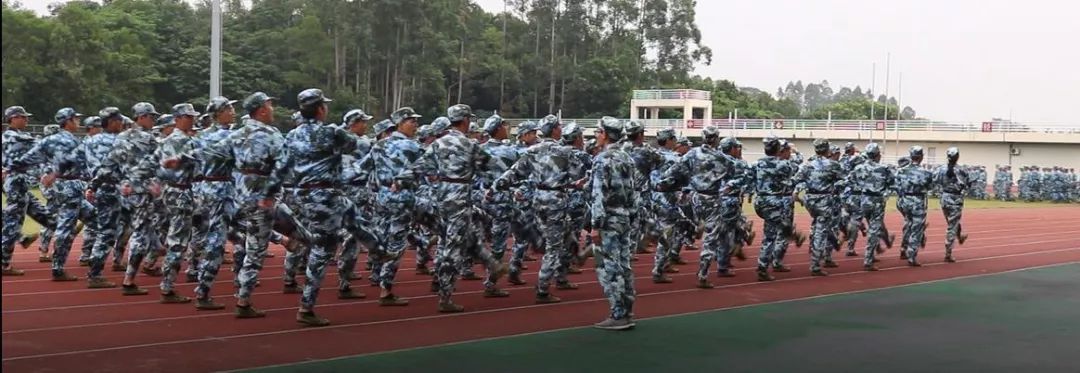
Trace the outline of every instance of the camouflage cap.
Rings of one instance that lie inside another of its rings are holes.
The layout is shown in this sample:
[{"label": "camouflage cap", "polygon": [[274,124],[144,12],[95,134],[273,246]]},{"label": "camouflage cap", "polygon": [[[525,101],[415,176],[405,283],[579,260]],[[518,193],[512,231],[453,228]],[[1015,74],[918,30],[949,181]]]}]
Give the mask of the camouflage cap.
[{"label": "camouflage cap", "polygon": [[669,127],[657,131],[656,136],[657,141],[663,141],[672,140],[676,138],[675,128]]},{"label": "camouflage cap", "polygon": [[319,104],[332,102],[333,100],[325,96],[322,90],[314,88],[310,88],[302,91],[297,95],[297,103],[302,108],[310,107]]},{"label": "camouflage cap", "polygon": [[86,116],[80,113],[79,113],[74,109],[69,107],[65,107],[57,111],[54,117],[54,121],[58,124],[63,124],[67,121],[71,119]]},{"label": "camouflage cap", "polygon": [[678,136],[677,140],[677,144],[680,145],[693,146],[692,142],[688,137],[684,136]]},{"label": "camouflage cap", "polygon": [[865,148],[864,152],[868,155],[873,156],[880,156],[881,154],[881,148],[879,144],[875,143],[869,143]]},{"label": "camouflage cap", "polygon": [[410,107],[403,107],[398,109],[391,114],[391,120],[394,125],[398,125],[408,118],[422,118],[422,116],[418,114]]},{"label": "camouflage cap", "polygon": [[114,107],[107,107],[100,110],[98,114],[101,118],[103,122],[107,122],[112,119],[116,118],[121,119],[122,114],[119,109],[120,108]]},{"label": "camouflage cap", "polygon": [[922,146],[916,145],[914,145],[909,148],[909,155],[911,158],[922,157],[924,152]]},{"label": "camouflage cap", "polygon": [[823,152],[828,151],[831,146],[829,140],[823,138],[819,138],[814,140],[812,144],[816,152]]},{"label": "camouflage cap", "polygon": [[145,115],[150,115],[155,117],[161,115],[158,113],[153,105],[147,102],[139,102],[134,104],[132,108],[132,113],[135,118]]},{"label": "camouflage cap", "polygon": [[782,144],[780,139],[771,135],[763,138],[763,147],[766,152],[778,152],[782,148]]},{"label": "camouflage cap", "polygon": [[610,116],[605,116],[601,118],[599,128],[612,142],[621,140],[624,134],[625,128],[622,122]]},{"label": "camouflage cap", "polygon": [[583,128],[575,122],[571,121],[563,126],[563,130],[561,136],[562,140],[569,142],[572,142],[579,138],[583,136]]},{"label": "camouflage cap", "polygon": [[451,120],[447,117],[438,117],[430,124],[431,128],[430,129],[433,135],[441,134],[449,129],[451,125]]},{"label": "camouflage cap", "polygon": [[742,144],[736,138],[732,137],[726,137],[721,140],[719,145],[721,150],[726,152],[738,147],[741,147]]},{"label": "camouflage cap", "polygon": [[121,115],[121,117],[122,121],[125,126],[130,126],[134,124],[134,122],[130,117],[123,115]]},{"label": "camouflage cap", "polygon": [[58,133],[61,127],[57,124],[50,124],[45,126],[44,125],[43,132],[45,136],[49,136]]},{"label": "camouflage cap", "polygon": [[4,123],[6,123],[12,118],[18,116],[28,117],[32,117],[34,115],[29,113],[21,106],[12,106],[5,109],[4,114]]},{"label": "camouflage cap", "polygon": [[450,106],[447,110],[447,117],[450,122],[457,122],[463,120],[467,118],[473,118],[477,116],[472,113],[471,106],[464,104],[455,104],[457,105]]},{"label": "camouflage cap", "polygon": [[960,153],[958,148],[956,147],[949,147],[946,151],[946,153],[947,157],[951,159],[958,158]]},{"label": "camouflage cap", "polygon": [[538,124],[538,129],[541,135],[545,137],[550,137],[555,128],[556,128],[560,125],[559,121],[557,117],[549,114],[540,120]]},{"label": "camouflage cap", "polygon": [[277,100],[277,98],[269,96],[263,92],[254,92],[246,98],[243,102],[243,107],[246,112],[250,114],[255,111],[261,107],[267,102],[273,102]]},{"label": "camouflage cap", "polygon": [[172,106],[172,113],[173,117],[188,116],[196,118],[201,114],[195,110],[192,104],[188,103],[183,103]]},{"label": "camouflage cap", "polygon": [[637,134],[644,133],[645,129],[643,124],[636,120],[631,120],[625,123],[623,132],[624,132],[626,136],[632,136]]},{"label": "camouflage cap", "polygon": [[831,145],[830,147],[830,151],[833,153],[838,153],[842,150],[841,149],[838,145]]},{"label": "camouflage cap", "polygon": [[481,134],[483,133],[481,125],[477,122],[470,122],[469,131],[470,134]]},{"label": "camouflage cap", "polygon": [[905,167],[911,164],[912,160],[907,156],[903,156],[899,158],[898,157],[897,163],[899,167]]},{"label": "camouflage cap", "polygon": [[82,127],[89,128],[97,127],[101,126],[102,122],[101,117],[97,116],[90,116],[84,118],[81,123]]},{"label": "camouflage cap", "polygon": [[197,129],[207,128],[211,125],[213,121],[210,116],[210,113],[203,113],[196,119],[194,127]]},{"label": "camouflage cap", "polygon": [[432,136],[432,125],[428,124],[429,125],[422,125],[418,127],[417,132],[417,137],[420,139],[424,139],[428,137]]},{"label": "camouflage cap", "polygon": [[496,114],[495,114],[490,117],[486,119],[484,123],[483,130],[486,134],[493,135],[497,131],[499,127],[505,123],[502,117]]},{"label": "camouflage cap", "polygon": [[718,127],[712,125],[708,125],[703,129],[702,133],[703,137],[718,137],[719,135],[719,131]]},{"label": "camouflage cap", "polygon": [[156,120],[155,125],[153,129],[159,130],[163,128],[168,127],[175,125],[175,120],[174,115],[166,114],[161,116]]},{"label": "camouflage cap", "polygon": [[855,144],[852,142],[846,142],[844,148],[846,150],[855,150]]},{"label": "camouflage cap", "polygon": [[791,142],[785,139],[780,139],[781,150],[782,149],[790,149],[791,147]]},{"label": "camouflage cap", "polygon": [[342,125],[351,125],[355,121],[361,120],[366,121],[372,120],[373,116],[367,114],[361,109],[353,109],[344,114],[342,121]]},{"label": "camouflage cap", "polygon": [[392,123],[390,119],[385,119],[375,124],[373,129],[375,134],[380,134],[385,132],[396,128],[396,126]]},{"label": "camouflage cap", "polygon": [[304,119],[299,111],[296,111],[291,114],[290,118],[293,122],[293,123],[298,125]]},{"label": "camouflage cap", "polygon": [[211,99],[207,106],[205,111],[207,114],[216,113],[226,108],[231,107],[239,101],[235,100],[231,100],[226,97],[222,96],[218,96]]},{"label": "camouflage cap", "polygon": [[519,124],[516,130],[516,137],[520,137],[529,133],[537,131],[539,126],[536,122],[530,121],[526,121]]}]

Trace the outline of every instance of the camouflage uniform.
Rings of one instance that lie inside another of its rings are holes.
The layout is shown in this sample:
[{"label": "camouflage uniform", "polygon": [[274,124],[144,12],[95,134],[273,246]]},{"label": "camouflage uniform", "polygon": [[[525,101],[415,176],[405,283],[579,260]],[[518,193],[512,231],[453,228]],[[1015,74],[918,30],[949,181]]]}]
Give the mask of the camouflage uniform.
[{"label": "camouflage uniform", "polygon": [[[669,260],[678,260],[678,249],[681,245],[677,238],[676,231],[676,225],[684,216],[679,204],[677,191],[670,189],[665,190],[655,190],[650,193],[651,205],[655,214],[655,223],[659,231],[658,240],[654,258],[655,259],[652,274],[654,281],[666,282],[663,275],[668,266]],[[649,177],[654,190],[660,186],[662,176],[680,160],[679,155],[672,150],[662,147],[657,151],[663,162],[651,170]],[[667,128],[657,132],[657,141],[663,141],[668,142],[675,141],[674,128]]]},{"label": "camouflage uniform", "polygon": [[[195,295],[202,302],[209,302],[210,292],[224,258],[225,243],[231,232],[239,231],[235,224],[237,209],[235,198],[234,169],[230,149],[218,145],[230,136],[232,131],[227,123],[214,122],[209,124],[198,133],[195,143],[201,161],[200,165],[199,180],[193,189],[193,197],[196,202],[195,216],[202,218],[195,223],[192,240],[193,247],[202,247],[204,252],[197,269]],[[207,111],[211,115],[232,105],[237,101],[217,96],[208,104]],[[243,252],[239,248],[235,252]]]},{"label": "camouflage uniform", "polygon": [[921,160],[924,150],[919,146],[914,146],[908,151],[913,163],[899,168],[895,177],[895,189],[898,195],[897,207],[904,217],[902,253],[901,257],[906,257],[910,264],[914,265],[918,263],[916,259],[919,249],[925,245],[925,237],[927,206],[926,193],[932,188],[932,173],[921,168],[916,159]]},{"label": "camouflage uniform", "polygon": [[[856,256],[855,245],[859,231],[864,229],[863,220],[861,213],[860,202],[860,198],[852,193],[853,189],[853,185],[847,184],[841,193],[841,197],[843,204],[843,210],[842,219],[844,222],[841,232],[845,238],[847,246],[846,256]],[[850,175],[857,166],[867,161],[863,155],[854,153],[855,145],[849,141],[845,146],[845,154],[841,157],[840,162],[843,167],[846,174]]]},{"label": "camouflage uniform", "polygon": [[[125,277],[133,279],[151,249],[158,246],[154,243],[159,241],[157,226],[153,224],[153,216],[155,212],[155,201],[158,197],[151,193],[151,186],[158,183],[157,177],[160,167],[156,152],[158,145],[157,139],[149,130],[139,126],[135,126],[118,135],[116,146],[111,156],[115,157],[121,166],[124,177],[122,184],[130,188],[131,192],[123,197],[130,209],[131,217],[130,222],[131,234],[128,240],[128,256]],[[145,103],[139,103],[132,108],[136,117],[143,115],[158,115],[152,105]]]},{"label": "camouflage uniform", "polygon": [[[29,216],[44,227],[49,227],[54,224],[47,208],[41,204],[39,200],[30,194],[30,188],[35,181],[30,172],[35,166],[31,165],[20,167],[11,166],[14,160],[23,156],[32,148],[37,140],[25,130],[5,129],[2,136],[3,168],[7,175],[3,181],[3,190],[7,197],[3,213],[2,259],[4,268],[10,267],[16,241],[22,236],[22,227],[25,216]],[[26,117],[32,116],[21,107],[15,106],[6,109],[4,115],[5,124],[12,117],[18,115]]]},{"label": "camouflage uniform", "polygon": [[[228,135],[221,145],[227,146],[235,163],[234,167],[240,173],[236,186],[238,210],[238,219],[244,227],[244,241],[243,254],[238,254],[242,259],[242,264],[238,263],[241,268],[238,275],[239,287],[237,298],[243,303],[247,303],[258,280],[258,272],[262,269],[264,257],[266,253],[274,219],[274,211],[265,209],[258,205],[261,200],[274,199],[280,192],[287,165],[285,139],[277,129],[254,118],[247,118],[240,127]],[[244,109],[253,112],[267,102],[275,99],[257,91],[244,100]]]},{"label": "camouflage uniform", "polygon": [[[492,218],[490,247],[493,256],[501,261],[505,253],[510,233],[511,222],[514,218],[513,198],[511,192],[493,192],[489,200],[483,204],[484,209]],[[486,189],[493,185],[495,180],[511,167],[518,159],[518,151],[505,140],[491,139],[481,145],[483,151],[490,155],[487,164],[483,167],[484,171],[477,175],[478,189]],[[502,118],[496,115],[489,118],[485,121],[484,131],[492,137],[499,127],[504,125]]]},{"label": "camouflage uniform", "polygon": [[[596,326],[605,328],[618,328],[633,327],[631,317],[635,300],[634,277],[630,263],[631,251],[634,246],[629,231],[640,210],[640,187],[634,184],[637,178],[634,160],[619,144],[608,144],[595,159],[589,184],[590,196],[591,223],[593,228],[599,230],[601,242],[594,250],[597,263],[597,275],[602,288],[610,304],[610,319]],[[617,141],[621,135],[622,125],[612,118],[606,116],[602,121],[601,128],[611,141]]]},{"label": "camouflage uniform", "polygon": [[[658,190],[671,190],[688,184],[693,192],[693,211],[696,218],[705,225],[705,234],[698,271],[699,287],[711,287],[707,283],[708,270],[713,261],[725,257],[733,245],[733,224],[738,223],[738,214],[733,211],[742,207],[732,208],[730,194],[735,193],[735,204],[738,205],[738,193],[733,175],[734,167],[732,160],[708,142],[719,137],[718,130],[712,126],[707,126],[703,132],[707,142],[683,155],[679,161],[666,170],[658,184]],[[718,270],[723,274],[727,269],[720,263]]]},{"label": "camouflage uniform", "polygon": [[[413,227],[417,185],[415,176],[411,171],[412,166],[421,156],[423,152],[419,143],[401,132],[396,131],[387,137],[376,142],[371,151],[371,162],[373,162],[373,180],[378,186],[375,216],[377,216],[381,242],[380,249],[368,253],[373,262],[372,273],[373,283],[378,283],[383,289],[392,290],[400,259],[405,249],[407,236]],[[395,123],[409,118],[420,118],[411,108],[401,108]],[[397,191],[393,188],[397,183]]]},{"label": "camouflage uniform", "polygon": [[[341,229],[345,203],[344,198],[339,189],[342,167],[342,155],[355,151],[357,142],[354,135],[337,127],[326,125],[315,118],[303,118],[297,128],[289,132],[286,140],[291,170],[297,190],[296,195],[301,222],[312,234],[313,241],[308,245],[310,250],[306,274],[306,280],[300,304],[301,310],[311,312],[315,305],[328,261],[334,257],[337,247],[342,241],[338,234]],[[301,108],[323,105],[332,101],[317,89],[308,89],[297,95]],[[339,293],[349,293],[349,288],[341,289]]]},{"label": "camouflage uniform", "polygon": [[995,174],[995,179],[993,187],[994,188],[995,198],[1002,201],[1012,201],[1011,191],[1013,175],[1012,177],[1011,166],[1007,165],[998,165]]},{"label": "camouflage uniform", "polygon": [[[514,209],[514,217],[509,226],[514,239],[510,263],[510,281],[520,280],[520,273],[523,267],[523,261],[527,248],[531,246],[538,248],[542,246],[542,235],[538,229],[538,220],[532,201],[535,194],[535,187],[530,183],[523,183],[510,191],[501,192],[511,196]],[[536,122],[523,122],[517,128],[517,136],[520,140],[523,136],[538,129]],[[515,163],[523,157],[530,147],[538,144],[527,144],[519,141],[512,149],[516,152]],[[493,190],[492,194],[497,196],[501,191]],[[522,281],[516,281],[521,285]]]},{"label": "camouflage uniform", "polygon": [[566,277],[568,269],[561,265],[567,249],[566,245],[570,238],[571,232],[567,191],[572,188],[572,184],[575,180],[570,180],[570,172],[576,161],[571,147],[560,144],[549,137],[560,124],[556,121],[547,121],[539,131],[543,137],[541,142],[529,147],[514,165],[495,182],[496,190],[506,190],[512,185],[527,182],[536,189],[531,202],[536,214],[546,250],[544,254],[536,288],[538,301],[544,301],[552,298],[549,293],[550,281],[554,276],[559,288],[568,289],[576,288]]},{"label": "camouflage uniform", "polygon": [[[91,287],[111,285],[102,280],[102,273],[107,255],[114,246],[119,237],[120,232],[118,228],[121,210],[119,183],[123,180],[122,163],[111,155],[116,144],[117,133],[104,132],[85,140],[88,171],[91,178],[88,188],[94,191],[94,224],[97,230],[97,235],[90,258],[90,267],[88,278]],[[102,110],[99,114],[102,120],[103,126],[107,126],[110,121],[123,119],[118,109],[114,107],[109,107]]]},{"label": "camouflage uniform", "polygon": [[[581,233],[589,223],[588,216],[587,190],[573,189],[569,191],[570,228],[571,235],[563,266],[569,266],[573,260],[583,261],[580,239]],[[574,147],[574,141],[582,136],[583,129],[574,122],[569,122],[563,130],[562,138],[563,144],[571,147],[574,159],[569,174],[571,180],[580,180],[586,178],[592,166],[592,157],[582,149]],[[587,246],[592,246],[592,236],[586,236]]]},{"label": "camouflage uniform", "polygon": [[964,193],[969,184],[968,174],[954,163],[959,159],[959,152],[957,148],[951,147],[947,151],[948,164],[939,166],[933,173],[933,180],[934,188],[941,191],[941,205],[947,224],[945,249],[946,261],[951,260],[954,242],[959,238],[962,243],[967,238],[962,232],[960,221],[962,214],[964,199]]},{"label": "camouflage uniform", "polygon": [[882,234],[884,223],[884,211],[886,195],[894,186],[894,176],[887,166],[878,162],[874,157],[880,157],[881,148],[877,143],[869,143],[864,151],[867,155],[866,161],[855,168],[847,177],[847,183],[852,186],[853,194],[860,198],[861,213],[868,223],[867,246],[864,262],[864,267],[868,270],[876,270],[873,263],[881,242],[879,238]]},{"label": "camouflage uniform", "polygon": [[[477,231],[472,228],[476,220],[472,203],[472,190],[475,179],[492,158],[475,142],[457,129],[450,129],[447,134],[441,137],[434,142],[418,166],[430,175],[438,175],[439,183],[435,196],[440,203],[438,210],[442,215],[442,224],[445,228],[445,242],[440,244],[436,257],[436,274],[439,284],[440,305],[449,305],[460,263],[465,255],[482,261],[489,272],[485,282],[487,294],[503,293],[495,289],[495,282],[501,274],[501,264],[479,245]],[[464,121],[473,116],[468,106],[459,104],[448,108],[448,118],[450,122]]]},{"label": "camouflage uniform", "polygon": [[826,157],[830,147],[828,140],[818,139],[813,142],[817,155],[808,162],[800,167],[794,179],[796,192],[805,191],[804,204],[813,219],[811,230],[811,255],[810,270],[816,274],[826,273],[821,270],[822,261],[835,239],[832,220],[835,212],[840,206],[836,204],[835,192],[841,187],[845,175],[840,164]]},{"label": "camouflage uniform", "polygon": [[[163,297],[175,297],[173,290],[176,277],[179,272],[184,253],[191,241],[194,227],[195,197],[191,189],[200,174],[201,158],[199,140],[182,130],[178,129],[163,140],[155,156],[163,162],[174,160],[179,161],[175,168],[163,169],[163,180],[165,184],[162,194],[162,199],[166,206],[168,214],[168,228],[166,236],[166,247],[168,252],[164,260],[163,269],[164,274],[160,286]],[[190,116],[192,120],[200,115],[189,104],[179,104],[173,107],[173,117]]]},{"label": "camouflage uniform", "polygon": [[[354,151],[342,155],[342,188],[346,199],[352,204],[347,208],[346,219],[342,222],[346,227],[341,253],[338,260],[339,282],[339,290],[349,289],[349,282],[358,259],[361,244],[369,251],[378,249],[378,239],[372,230],[374,226],[373,213],[374,199],[369,181],[371,174],[367,161],[373,144],[372,138],[365,136],[355,136],[356,143]],[[373,118],[357,108],[347,113],[343,118],[342,128],[347,129],[353,122],[358,120],[367,121]]]},{"label": "camouflage uniform", "polygon": [[[758,259],[758,277],[763,280],[770,279],[766,271],[770,265],[777,267],[788,238],[794,236],[794,228],[791,218],[793,214],[793,186],[791,179],[798,167],[794,162],[767,155],[757,161],[754,167],[755,192],[754,207],[756,214],[764,220],[762,248]],[[779,153],[782,146],[781,140],[774,137],[768,137],[764,140],[766,152],[774,150]]]},{"label": "camouflage uniform", "polygon": [[644,132],[644,126],[635,121],[631,121],[624,127],[624,133],[628,138],[623,141],[624,150],[633,158],[638,169],[636,184],[641,190],[642,211],[638,216],[639,220],[632,222],[631,239],[636,248],[635,253],[642,253],[647,252],[645,238],[652,235],[656,222],[656,209],[651,203],[651,193],[649,189],[649,178],[653,170],[660,166],[666,160],[653,149],[643,143],[638,143],[631,138]]}]

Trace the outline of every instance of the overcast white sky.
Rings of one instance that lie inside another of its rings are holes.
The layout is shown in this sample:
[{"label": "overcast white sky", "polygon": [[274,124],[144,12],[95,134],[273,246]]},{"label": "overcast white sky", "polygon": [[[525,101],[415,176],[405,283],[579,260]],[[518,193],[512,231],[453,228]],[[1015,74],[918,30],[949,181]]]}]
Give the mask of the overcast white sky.
[{"label": "overcast white sky", "polygon": [[[740,85],[761,88],[771,93],[791,80],[815,81],[828,80],[833,87],[861,85],[866,88],[872,84],[872,65],[877,61],[877,92],[885,93],[886,54],[891,52],[890,95],[899,96],[898,78],[903,73],[902,104],[914,107],[921,116],[945,120],[981,121],[993,117],[1008,117],[1027,122],[1052,122],[1076,124],[1080,93],[1080,20],[1080,2],[1060,0],[1007,1],[1003,0],[960,1],[948,0],[697,0],[697,15],[704,42],[715,51],[712,66],[698,66],[697,74],[732,80]],[[52,0],[22,0],[24,6],[43,12]],[[502,11],[503,0],[474,0],[487,10]]]}]

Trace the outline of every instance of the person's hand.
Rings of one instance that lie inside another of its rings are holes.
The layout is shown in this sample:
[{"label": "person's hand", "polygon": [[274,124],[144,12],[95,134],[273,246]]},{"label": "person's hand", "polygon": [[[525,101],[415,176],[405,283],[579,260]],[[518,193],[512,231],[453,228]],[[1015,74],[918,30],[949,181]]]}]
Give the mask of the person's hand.
[{"label": "person's hand", "polygon": [[126,196],[130,196],[133,192],[133,187],[129,184],[125,183],[121,188],[121,194],[126,197]]},{"label": "person's hand", "polygon": [[602,246],[601,234],[599,229],[594,229],[591,233],[593,243],[598,246]]},{"label": "person's hand", "polygon": [[161,195],[161,185],[158,183],[154,182],[148,187],[149,191],[152,196],[157,197]]},{"label": "person's hand", "polygon": [[94,199],[95,195],[93,190],[91,189],[86,189],[84,193],[84,196],[87,201],[91,203],[94,203]]},{"label": "person's hand", "polygon": [[180,162],[181,161],[177,158],[168,158],[170,159],[163,160],[162,163],[162,167],[168,169],[174,169],[178,167]]},{"label": "person's hand", "polygon": [[41,184],[46,187],[51,187],[55,181],[56,179],[56,174],[54,173],[50,173],[43,175],[40,180]]},{"label": "person's hand", "polygon": [[274,208],[275,204],[275,203],[274,199],[267,198],[265,199],[261,199],[258,203],[258,207],[265,210],[270,210]]}]

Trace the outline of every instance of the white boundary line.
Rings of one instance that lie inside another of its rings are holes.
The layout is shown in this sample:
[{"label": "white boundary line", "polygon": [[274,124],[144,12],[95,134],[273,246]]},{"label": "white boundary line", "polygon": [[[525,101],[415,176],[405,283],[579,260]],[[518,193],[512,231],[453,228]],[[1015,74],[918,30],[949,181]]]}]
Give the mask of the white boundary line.
[{"label": "white boundary line", "polygon": [[[93,349],[31,355],[2,358],[4,362],[104,352],[164,346],[179,345],[202,342],[217,342],[236,339],[338,329],[436,319],[443,319],[456,317],[477,315],[543,307],[556,307],[567,305],[604,301],[605,297],[588,299],[550,304],[537,304],[482,310],[465,313],[432,315],[388,320],[334,325],[318,328],[303,328],[234,335],[190,339]],[[1071,248],[983,257],[965,260],[965,262],[973,262],[1014,257],[1055,253],[1080,250],[1080,246]],[[636,295],[639,297],[683,293],[693,291],[713,291],[693,288],[656,292]],[[813,275],[779,280],[768,283],[814,279]],[[759,282],[752,282],[721,287],[717,289],[767,284]],[[833,276],[866,274],[870,272],[857,271],[838,274]],[[907,268],[906,264],[901,266],[884,268],[881,270],[891,270]],[[923,266],[944,265],[948,263],[931,263]],[[954,278],[963,278],[962,275]]]}]

